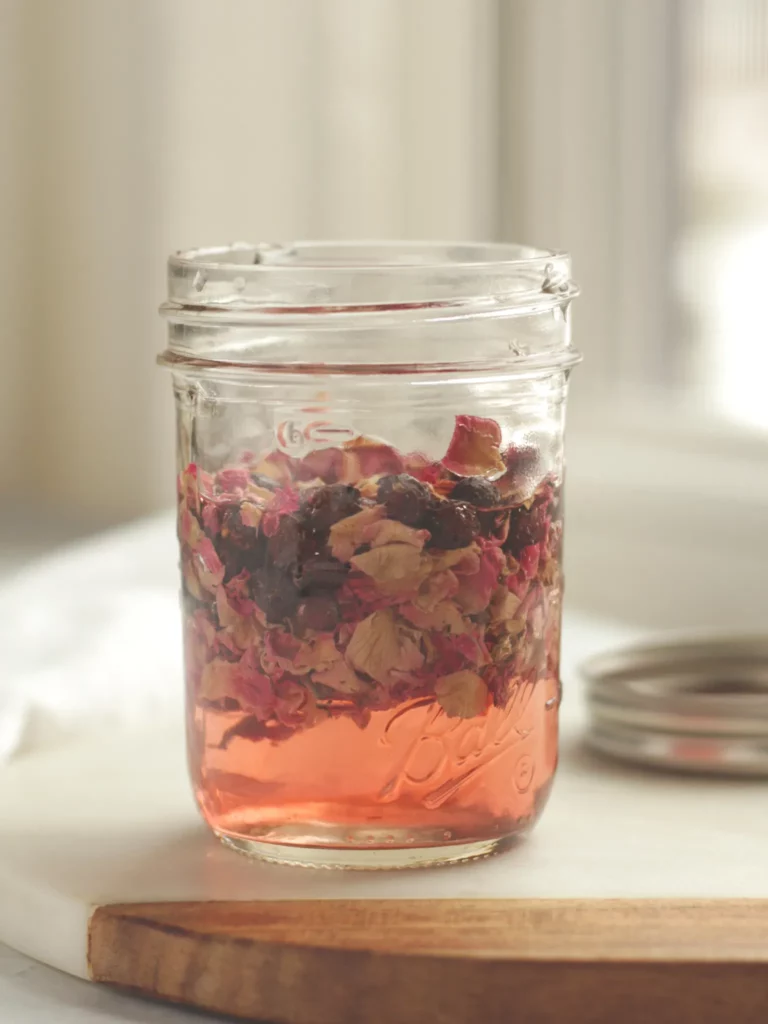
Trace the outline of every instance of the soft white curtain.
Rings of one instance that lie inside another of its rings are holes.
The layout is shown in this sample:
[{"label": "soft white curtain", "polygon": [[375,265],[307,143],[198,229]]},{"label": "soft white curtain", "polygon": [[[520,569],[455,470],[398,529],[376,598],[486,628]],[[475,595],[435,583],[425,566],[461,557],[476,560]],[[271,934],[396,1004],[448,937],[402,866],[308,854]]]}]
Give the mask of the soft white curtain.
[{"label": "soft white curtain", "polygon": [[0,301],[3,311],[0,387],[0,458],[3,492],[104,520],[125,518],[171,501],[172,412],[169,382],[153,363],[164,337],[155,309],[164,296],[164,259],[171,249],[239,238],[282,240],[298,237],[495,237],[500,231],[497,128],[499,3],[492,0],[23,0],[0,0],[0,222]]}]

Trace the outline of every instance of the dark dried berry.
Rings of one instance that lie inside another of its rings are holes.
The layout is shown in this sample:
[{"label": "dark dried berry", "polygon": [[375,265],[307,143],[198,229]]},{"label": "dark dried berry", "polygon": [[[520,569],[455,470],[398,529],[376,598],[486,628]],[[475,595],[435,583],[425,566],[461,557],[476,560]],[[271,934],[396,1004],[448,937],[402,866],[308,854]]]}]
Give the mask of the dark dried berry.
[{"label": "dark dried berry", "polygon": [[530,445],[517,446],[511,445],[504,453],[504,460],[507,466],[507,475],[511,476],[517,485],[521,483],[538,473],[540,462],[540,454],[538,449]]},{"label": "dark dried berry", "polygon": [[296,562],[299,556],[299,548],[303,538],[303,530],[297,519],[289,515],[284,515],[279,520],[276,532],[269,538],[268,545],[269,554],[275,565],[284,568]]},{"label": "dark dried berry", "polygon": [[469,504],[451,501],[442,501],[435,504],[424,520],[424,526],[432,534],[428,546],[443,549],[454,549],[468,546],[479,531],[479,523],[474,509]]},{"label": "dark dried berry", "polygon": [[478,511],[478,519],[480,523],[481,531],[484,536],[495,539],[502,542],[506,539],[508,535],[510,515],[509,509],[502,510]]},{"label": "dark dried berry", "polygon": [[247,549],[255,543],[257,532],[255,528],[244,525],[241,516],[240,503],[225,505],[220,512],[220,522],[219,539],[223,542],[232,546]]},{"label": "dark dried berry", "polygon": [[501,497],[498,489],[494,483],[482,477],[467,477],[458,481],[451,492],[451,499],[457,501],[467,502],[478,508],[485,509],[491,508],[501,503]]},{"label": "dark dried berry", "polygon": [[290,617],[295,613],[300,597],[291,574],[274,566],[267,566],[257,570],[251,578],[251,589],[255,601],[263,610],[269,623],[279,623]]},{"label": "dark dried berry", "polygon": [[339,588],[344,582],[349,571],[349,566],[330,556],[319,556],[299,563],[295,571],[295,583],[302,595],[309,595],[325,591],[333,591]]},{"label": "dark dried berry", "polygon": [[432,502],[432,493],[426,485],[408,474],[384,476],[379,482],[377,500],[385,506],[388,516],[410,526],[419,524],[427,512]]},{"label": "dark dried berry", "polygon": [[241,518],[239,503],[225,507],[220,514],[220,529],[218,535],[213,537],[214,546],[225,568],[225,582],[229,580],[244,570],[252,572],[265,564],[267,559],[267,540],[257,529],[244,525]]},{"label": "dark dried berry", "polygon": [[548,523],[547,506],[539,503],[528,510],[521,506],[511,511],[509,532],[506,540],[503,545],[503,549],[517,558],[524,548],[530,545],[539,543],[545,539]]},{"label": "dark dried berry", "polygon": [[324,632],[331,632],[339,622],[339,607],[332,597],[325,595],[307,597],[300,603],[295,616],[296,627],[301,631],[308,629]]},{"label": "dark dried berry", "polygon": [[317,532],[327,531],[337,522],[344,518],[361,511],[362,507],[359,491],[354,486],[346,484],[332,484],[317,489],[304,499],[301,510],[302,518],[308,529]]}]

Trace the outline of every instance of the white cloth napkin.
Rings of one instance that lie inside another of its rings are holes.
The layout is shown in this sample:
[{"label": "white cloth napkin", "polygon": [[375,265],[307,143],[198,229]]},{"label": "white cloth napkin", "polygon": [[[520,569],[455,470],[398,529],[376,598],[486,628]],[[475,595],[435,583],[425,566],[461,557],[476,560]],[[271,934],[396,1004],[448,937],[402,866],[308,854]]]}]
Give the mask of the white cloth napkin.
[{"label": "white cloth napkin", "polygon": [[0,645],[0,762],[29,747],[36,747],[83,729],[107,730],[137,723],[143,718],[181,714],[182,698],[181,641],[178,593],[177,552],[172,513],[167,513],[64,549],[18,573],[0,589],[0,619],[3,623],[4,642]]}]

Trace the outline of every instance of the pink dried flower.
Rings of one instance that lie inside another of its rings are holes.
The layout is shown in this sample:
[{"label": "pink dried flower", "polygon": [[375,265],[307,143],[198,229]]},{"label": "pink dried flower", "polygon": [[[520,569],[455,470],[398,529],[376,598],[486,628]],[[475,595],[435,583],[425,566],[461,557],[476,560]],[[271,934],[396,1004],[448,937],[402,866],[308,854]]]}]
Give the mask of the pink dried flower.
[{"label": "pink dried flower", "polygon": [[201,583],[206,589],[211,591],[223,581],[225,570],[211,540],[204,536],[199,542],[194,552],[197,557],[198,564],[197,569],[198,577]]},{"label": "pink dried flower", "polygon": [[289,487],[294,481],[300,477],[300,464],[298,460],[279,450],[271,451],[252,468],[255,475],[269,478],[284,487]]},{"label": "pink dried flower", "polygon": [[439,463],[429,459],[423,453],[415,452],[404,456],[404,471],[424,483],[435,486],[444,474],[443,466]]},{"label": "pink dried flower", "polygon": [[498,423],[494,420],[474,416],[460,415],[456,417],[454,432],[442,465],[450,471],[461,476],[483,476],[504,474],[506,467],[499,450],[502,435]]},{"label": "pink dried flower", "polygon": [[482,678],[470,670],[462,670],[440,678],[436,681],[435,692],[439,703],[449,717],[471,718],[483,713],[488,706],[489,698],[488,688]]},{"label": "pink dried flower", "polygon": [[358,624],[346,651],[346,659],[353,668],[381,683],[387,683],[391,672],[395,670],[406,672],[420,668],[424,662],[424,656],[417,641],[417,634],[397,622],[391,609],[376,612]]},{"label": "pink dried flower", "polygon": [[342,478],[344,463],[344,453],[337,447],[332,447],[309,452],[301,461],[299,475],[302,480],[311,480],[319,478],[324,484],[332,484],[337,482]]},{"label": "pink dried flower", "polygon": [[476,614],[488,607],[492,593],[498,583],[499,575],[505,567],[505,559],[503,553],[498,546],[483,539],[482,544],[482,551],[477,572],[467,575],[460,575],[459,589],[456,595],[456,601],[466,614]]},{"label": "pink dried flower", "polygon": [[521,570],[528,580],[533,579],[537,572],[540,558],[540,544],[532,544],[523,548],[519,555],[519,562]]},{"label": "pink dried flower", "polygon": [[359,437],[344,444],[344,454],[354,456],[345,466],[346,478],[355,481],[361,477],[367,477],[391,474],[400,474],[403,470],[403,460],[399,453],[391,446],[385,443],[363,437]]},{"label": "pink dried flower", "polygon": [[419,629],[432,630],[447,630],[452,633],[464,633],[467,628],[467,623],[456,604],[452,601],[442,601],[427,612],[414,604],[401,605],[399,611],[402,616]]},{"label": "pink dried flower", "polygon": [[430,572],[431,564],[429,559],[424,557],[418,549],[408,544],[386,544],[352,557],[350,561],[352,567],[370,577],[383,594],[394,595],[404,595],[414,593]]},{"label": "pink dried flower", "polygon": [[214,537],[219,534],[221,527],[221,522],[220,509],[218,504],[214,502],[205,502],[202,507],[201,516],[204,529],[210,536]]},{"label": "pink dried flower", "polygon": [[244,491],[248,486],[250,482],[250,476],[247,470],[243,468],[231,467],[220,470],[215,475],[215,482],[219,492],[232,494]]},{"label": "pink dried flower", "polygon": [[314,696],[308,688],[291,679],[282,679],[274,685],[274,712],[276,717],[281,724],[295,728],[311,726],[317,719],[319,714]]},{"label": "pink dried flower", "polygon": [[352,557],[357,549],[367,543],[365,539],[367,530],[384,516],[384,510],[382,506],[374,506],[341,519],[330,527],[330,548],[333,556],[343,562],[348,562]]},{"label": "pink dried flower", "polygon": [[452,598],[457,592],[459,588],[459,582],[457,576],[452,570],[447,569],[435,572],[428,576],[420,586],[418,592],[413,599],[413,604],[423,611],[431,611],[440,603]]},{"label": "pink dried flower", "polygon": [[274,536],[277,532],[281,517],[295,512],[299,509],[300,501],[299,491],[290,486],[286,486],[277,491],[265,511],[261,521],[263,533],[268,537]]}]

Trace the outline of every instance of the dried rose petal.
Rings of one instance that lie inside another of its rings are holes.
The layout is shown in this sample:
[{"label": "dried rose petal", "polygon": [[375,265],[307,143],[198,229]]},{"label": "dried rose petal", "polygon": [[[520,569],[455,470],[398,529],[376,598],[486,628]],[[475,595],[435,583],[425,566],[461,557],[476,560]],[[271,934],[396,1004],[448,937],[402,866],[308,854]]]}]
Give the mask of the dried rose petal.
[{"label": "dried rose petal", "polygon": [[203,588],[211,592],[223,581],[225,573],[224,567],[210,539],[206,537],[202,537],[193,553],[193,565],[199,581]]},{"label": "dried rose petal", "polygon": [[236,666],[237,671],[234,676],[234,695],[243,707],[250,710],[263,720],[267,720],[272,714],[274,710],[274,696],[271,681],[262,671],[259,654],[257,647],[251,647],[242,656]]},{"label": "dried rose petal", "polygon": [[281,451],[272,451],[252,468],[254,473],[272,480],[284,487],[289,487],[299,476],[299,461]]},{"label": "dried rose petal", "polygon": [[429,630],[445,630],[457,634],[465,632],[468,627],[468,623],[455,603],[451,601],[443,601],[427,612],[414,604],[403,604],[399,610],[401,615],[418,628]]},{"label": "dried rose petal", "polygon": [[264,534],[268,537],[272,537],[277,531],[282,516],[291,514],[299,509],[300,501],[299,492],[290,485],[277,491],[264,513],[261,523]]},{"label": "dried rose petal", "polygon": [[531,544],[522,549],[519,555],[519,560],[520,568],[524,574],[529,580],[534,578],[538,569],[540,557],[540,546],[537,544]]},{"label": "dried rose petal", "polygon": [[457,574],[464,575],[475,573],[480,569],[480,547],[476,543],[464,548],[431,554],[432,568],[435,572],[451,569]]},{"label": "dried rose petal", "polygon": [[314,723],[320,716],[314,696],[308,688],[292,680],[281,680],[275,684],[275,715],[281,724],[295,728],[301,726],[305,727]]},{"label": "dried rose petal", "polygon": [[342,562],[348,562],[359,547],[366,543],[365,534],[367,528],[382,518],[385,510],[380,506],[374,506],[342,519],[331,527],[329,544],[333,556]]},{"label": "dried rose petal", "polygon": [[450,570],[442,570],[433,573],[420,585],[418,593],[413,597],[413,604],[422,611],[432,611],[440,603],[454,596],[459,588],[459,582],[455,573]]},{"label": "dried rose petal", "polygon": [[404,468],[405,472],[420,481],[434,486],[441,479],[445,472],[441,463],[430,460],[425,454],[418,452],[408,454],[404,458]]},{"label": "dried rose petal", "polygon": [[[251,501],[244,501],[239,505],[240,518],[243,526],[254,529],[258,529],[264,514],[264,507]],[[271,492],[269,497],[271,500]]]},{"label": "dried rose petal", "polygon": [[481,554],[477,571],[471,574],[460,575],[459,588],[455,600],[466,614],[476,614],[488,607],[492,592],[496,588],[499,576],[505,566],[504,556],[499,547],[490,543],[486,542]]},{"label": "dried rose petal", "polygon": [[440,705],[449,717],[471,718],[483,713],[488,705],[489,692],[485,683],[481,677],[470,670],[462,670],[439,678],[435,684],[435,692]]},{"label": "dried rose petal", "polygon": [[353,457],[345,467],[347,479],[357,480],[361,477],[367,477],[395,473],[401,473],[403,469],[403,459],[394,448],[384,442],[377,441],[363,437],[359,437],[343,445],[345,454]]},{"label": "dried rose petal", "polygon": [[394,520],[381,520],[373,523],[364,531],[365,542],[370,544],[374,548],[396,543],[409,545],[421,552],[430,535],[427,530],[417,530],[402,523]]},{"label": "dried rose petal", "polygon": [[456,417],[454,433],[442,463],[448,470],[461,476],[480,476],[499,475],[505,472],[506,466],[500,454],[501,431],[496,420],[473,416],[460,415]]},{"label": "dried rose petal", "polygon": [[369,686],[358,676],[346,660],[339,660],[328,668],[314,671],[311,676],[313,682],[326,686],[340,693],[349,694],[359,693],[368,690]]},{"label": "dried rose petal", "polygon": [[346,660],[356,670],[369,676],[380,683],[387,683],[392,670],[409,671],[420,668],[424,662],[424,656],[417,643],[413,631],[400,625],[391,611],[384,610],[376,612],[358,624],[346,651]]},{"label": "dried rose petal", "polygon": [[198,691],[198,696],[201,700],[212,703],[216,703],[226,698],[236,698],[239,667],[237,662],[226,661],[219,658],[215,658],[206,664],[201,675]]},{"label": "dried rose petal", "polygon": [[282,671],[294,675],[304,675],[313,670],[328,668],[341,659],[343,655],[339,651],[331,634],[321,634],[302,640],[282,628],[268,630],[264,637],[261,659],[264,669],[268,672]]},{"label": "dried rose petal", "polygon": [[389,544],[352,557],[351,564],[354,568],[370,577],[384,593],[409,593],[417,588],[430,571],[430,562],[415,548],[408,544]]},{"label": "dried rose petal", "polygon": [[490,604],[491,621],[495,622],[502,621],[513,620],[521,603],[521,599],[508,590],[507,586],[500,586],[494,592],[491,599]]},{"label": "dried rose petal", "polygon": [[227,468],[221,470],[215,474],[215,484],[218,490],[222,493],[233,493],[244,491],[248,486],[250,482],[250,475],[247,469],[241,468]]},{"label": "dried rose petal", "polygon": [[178,536],[181,543],[196,550],[204,535],[196,516],[192,514],[188,508],[184,508],[179,515],[178,524]]},{"label": "dried rose petal", "polygon": [[313,451],[307,454],[301,461],[301,467],[300,471],[302,479],[311,480],[317,478],[326,484],[332,484],[337,482],[342,478],[344,470],[344,454],[337,446]]}]

